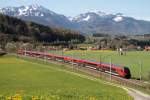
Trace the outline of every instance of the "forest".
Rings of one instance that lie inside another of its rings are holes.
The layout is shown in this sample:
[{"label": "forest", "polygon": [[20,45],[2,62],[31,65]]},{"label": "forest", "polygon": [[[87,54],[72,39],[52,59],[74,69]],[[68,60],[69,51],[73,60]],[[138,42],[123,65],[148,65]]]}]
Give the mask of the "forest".
[{"label": "forest", "polygon": [[13,41],[16,42],[20,41],[25,42],[36,42],[53,43],[63,43],[67,44],[71,41],[78,43],[82,43],[85,39],[85,37],[79,33],[79,32],[68,29],[61,28],[57,28],[46,26],[42,26],[44,25],[37,24],[33,22],[29,22],[25,21],[15,18],[0,14],[0,43],[3,44],[3,42],[9,42]]}]

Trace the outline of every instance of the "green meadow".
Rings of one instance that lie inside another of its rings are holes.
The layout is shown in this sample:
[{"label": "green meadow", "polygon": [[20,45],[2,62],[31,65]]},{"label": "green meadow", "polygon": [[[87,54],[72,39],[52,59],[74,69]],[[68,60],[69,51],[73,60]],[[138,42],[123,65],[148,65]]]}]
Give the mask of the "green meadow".
[{"label": "green meadow", "polygon": [[[126,91],[120,88],[112,86],[107,84],[103,84],[102,80],[98,79],[96,79],[100,81],[91,80],[85,77],[93,78],[91,76],[81,77],[85,75],[79,74],[72,72],[68,70],[62,69],[61,70],[60,65],[50,64],[44,64],[35,62],[32,60],[24,60],[11,56],[4,56],[0,58],[0,100],[3,98],[8,98],[8,100],[12,97],[19,96],[25,100],[132,100],[132,98],[128,95]],[[22,100],[20,99],[13,99],[16,100]]]}]

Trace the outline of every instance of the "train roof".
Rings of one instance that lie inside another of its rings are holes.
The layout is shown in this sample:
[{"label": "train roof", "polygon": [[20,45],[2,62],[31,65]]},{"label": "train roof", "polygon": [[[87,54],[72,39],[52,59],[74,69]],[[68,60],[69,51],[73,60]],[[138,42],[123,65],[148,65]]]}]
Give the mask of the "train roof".
[{"label": "train roof", "polygon": [[[110,65],[110,63],[104,62],[97,62],[93,60],[87,60],[78,58],[74,58],[75,59],[87,62],[99,65],[101,64],[105,64]],[[112,64],[112,67],[121,67],[119,68],[127,67],[119,64]],[[67,57],[71,57],[72,58],[71,56],[64,56]]]},{"label": "train roof", "polygon": [[[92,60],[88,60],[79,58],[75,58],[71,56],[68,56],[64,55],[63,57],[67,57],[78,60],[81,60],[83,62],[88,62],[92,64],[98,65],[102,64],[106,65],[110,65],[110,63],[104,62],[97,62]],[[128,67],[120,65],[121,64],[112,64],[112,67],[118,67],[123,68],[124,67],[128,68]],[[32,51],[27,51],[25,52],[29,52],[41,54],[46,54],[44,53]],[[52,55],[56,57],[61,57],[63,56],[59,56],[61,55],[51,54],[47,53],[48,55]]]}]

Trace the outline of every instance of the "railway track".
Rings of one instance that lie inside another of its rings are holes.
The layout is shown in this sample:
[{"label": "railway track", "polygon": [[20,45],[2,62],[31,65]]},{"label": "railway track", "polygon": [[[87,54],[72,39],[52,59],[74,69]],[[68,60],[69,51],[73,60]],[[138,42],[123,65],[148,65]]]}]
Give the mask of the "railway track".
[{"label": "railway track", "polygon": [[148,84],[143,81],[141,81],[133,79],[128,79],[122,78],[118,76],[114,75],[109,72],[104,72],[100,70],[95,70],[97,69],[93,67],[88,65],[84,65],[84,66],[77,63],[72,62],[70,61],[71,62],[66,62],[62,60],[52,59],[54,58],[49,59],[45,57],[38,57],[26,55],[26,56],[24,55],[20,55],[23,57],[29,57],[38,59],[44,61],[62,65],[62,64],[69,68],[70,68],[86,73],[93,76],[100,77],[108,81],[110,81],[126,86],[137,88],[141,87],[142,88],[147,88],[143,86],[145,86]]},{"label": "railway track", "polygon": [[114,81],[118,82],[123,85],[130,85],[128,84],[135,86],[135,87],[142,86],[143,82],[139,81],[140,80],[128,79],[122,78],[118,76],[112,75],[110,75],[110,72],[104,72],[94,69],[93,69],[88,66],[89,67],[85,67],[77,66],[75,65],[74,67],[79,70],[82,71],[83,71],[89,74],[99,77],[106,79],[109,81]]}]

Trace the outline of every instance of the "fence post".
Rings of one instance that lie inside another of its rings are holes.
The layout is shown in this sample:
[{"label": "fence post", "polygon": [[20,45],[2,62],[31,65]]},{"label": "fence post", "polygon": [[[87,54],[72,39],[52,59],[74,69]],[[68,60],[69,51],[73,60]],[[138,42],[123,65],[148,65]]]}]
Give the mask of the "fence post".
[{"label": "fence post", "polygon": [[142,79],[142,61],[140,59],[139,63],[140,69],[140,83]]},{"label": "fence post", "polygon": [[112,59],[110,57],[110,81],[112,77],[111,78],[112,66]]}]

